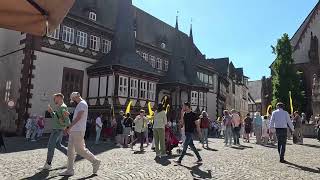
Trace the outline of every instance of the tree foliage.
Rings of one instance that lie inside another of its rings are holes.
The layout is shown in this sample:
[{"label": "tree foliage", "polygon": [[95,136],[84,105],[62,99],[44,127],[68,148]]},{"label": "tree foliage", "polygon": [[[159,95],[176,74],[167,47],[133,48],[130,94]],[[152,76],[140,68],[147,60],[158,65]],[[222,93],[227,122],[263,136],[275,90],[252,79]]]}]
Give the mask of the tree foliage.
[{"label": "tree foliage", "polygon": [[278,39],[276,47],[272,46],[273,52],[276,56],[276,60],[274,62],[271,67],[272,73],[272,89],[273,87],[272,96],[273,94],[272,101],[272,105],[274,108],[277,102],[283,102],[285,105],[287,111],[290,112],[289,91],[291,91],[293,102],[293,107],[294,111],[297,110],[301,110],[303,102],[303,96],[302,96],[299,72],[296,71],[293,65],[294,61],[292,57],[292,48],[288,34],[284,34],[280,39]]}]

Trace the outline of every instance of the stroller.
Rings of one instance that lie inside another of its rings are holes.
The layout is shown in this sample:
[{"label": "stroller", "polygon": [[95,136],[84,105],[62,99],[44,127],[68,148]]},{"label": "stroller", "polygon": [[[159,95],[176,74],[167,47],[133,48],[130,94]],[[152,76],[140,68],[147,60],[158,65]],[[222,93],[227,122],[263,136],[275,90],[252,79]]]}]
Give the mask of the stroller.
[{"label": "stroller", "polygon": [[165,137],[166,151],[168,155],[171,155],[172,153],[172,149],[176,147],[178,147],[179,143],[179,141],[170,128],[166,127],[165,130]]}]

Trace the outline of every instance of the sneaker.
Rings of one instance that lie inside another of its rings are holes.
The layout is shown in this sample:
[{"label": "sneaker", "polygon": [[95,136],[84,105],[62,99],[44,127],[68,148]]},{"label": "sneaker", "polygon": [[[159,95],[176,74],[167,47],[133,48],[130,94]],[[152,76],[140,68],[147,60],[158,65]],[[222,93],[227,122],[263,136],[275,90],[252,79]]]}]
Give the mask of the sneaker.
[{"label": "sneaker", "polygon": [[100,165],[101,165],[101,161],[99,160],[96,161],[96,162],[92,164],[93,168],[93,174],[96,174],[99,169]]},{"label": "sneaker", "polygon": [[73,176],[74,174],[74,170],[67,170],[59,174],[61,176]]},{"label": "sneaker", "polygon": [[34,139],[32,139],[31,142],[36,142],[36,140]]},{"label": "sneaker", "polygon": [[48,170],[52,168],[53,167],[46,162],[43,168],[43,170]]},{"label": "sneaker", "polygon": [[121,144],[117,143],[116,145],[117,147],[121,147]]},{"label": "sneaker", "polygon": [[159,156],[161,157],[160,158],[169,156],[167,154],[163,154]]},{"label": "sneaker", "polygon": [[179,165],[181,165],[181,161],[177,160],[174,160],[175,163]]}]

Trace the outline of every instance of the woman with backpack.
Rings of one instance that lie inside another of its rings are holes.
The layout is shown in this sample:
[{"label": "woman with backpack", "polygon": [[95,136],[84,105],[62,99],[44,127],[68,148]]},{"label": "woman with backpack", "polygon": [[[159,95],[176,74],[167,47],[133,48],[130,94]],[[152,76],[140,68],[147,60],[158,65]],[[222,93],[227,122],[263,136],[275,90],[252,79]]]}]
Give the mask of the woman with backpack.
[{"label": "woman with backpack", "polygon": [[200,118],[200,127],[203,139],[202,140],[202,145],[204,149],[205,144],[206,142],[206,147],[209,148],[208,143],[208,133],[210,126],[210,121],[208,117],[208,115],[206,111],[202,111]]}]

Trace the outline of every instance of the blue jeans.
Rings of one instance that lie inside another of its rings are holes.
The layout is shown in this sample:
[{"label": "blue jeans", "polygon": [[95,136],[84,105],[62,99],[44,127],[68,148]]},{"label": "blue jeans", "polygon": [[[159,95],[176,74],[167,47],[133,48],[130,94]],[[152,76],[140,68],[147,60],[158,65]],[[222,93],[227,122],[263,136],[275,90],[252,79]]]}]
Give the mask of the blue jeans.
[{"label": "blue jeans", "polygon": [[53,129],[53,130],[50,136],[48,144],[47,162],[49,164],[51,164],[54,154],[55,148],[59,149],[59,150],[65,154],[67,154],[67,148],[62,145],[61,146],[61,142],[63,137],[63,130],[59,129]]},{"label": "blue jeans", "polygon": [[179,161],[181,162],[183,158],[186,154],[186,152],[189,145],[191,149],[194,152],[198,159],[199,160],[201,160],[202,159],[198,151],[194,145],[192,135],[192,133],[185,132],[186,139],[185,140],[183,146],[183,150],[181,155],[178,160]]},{"label": "blue jeans", "polygon": [[202,128],[201,131],[203,139],[202,138],[202,143],[203,145],[206,144],[208,145],[208,128]]},{"label": "blue jeans", "polygon": [[102,128],[101,128],[97,126],[96,127],[96,135],[95,144],[98,144],[99,142],[100,137]]},{"label": "blue jeans", "polygon": [[233,144],[232,143],[232,138],[233,134],[232,130],[232,126],[227,126],[224,132],[225,140],[225,144],[227,145],[229,141],[229,145]]}]

